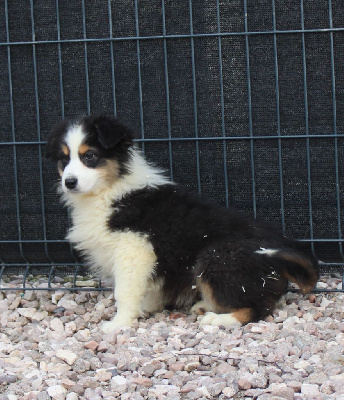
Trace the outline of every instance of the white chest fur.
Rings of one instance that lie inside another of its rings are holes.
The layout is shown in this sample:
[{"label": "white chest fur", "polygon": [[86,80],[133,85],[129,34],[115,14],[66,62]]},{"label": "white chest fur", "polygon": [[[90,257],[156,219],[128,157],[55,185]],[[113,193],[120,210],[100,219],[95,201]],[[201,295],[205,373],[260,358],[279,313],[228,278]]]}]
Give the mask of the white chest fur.
[{"label": "white chest fur", "polygon": [[67,237],[86,259],[92,268],[97,269],[101,268],[103,273],[113,276],[114,261],[114,245],[116,242],[116,233],[112,232],[108,229],[107,223],[108,219],[114,210],[111,205],[111,201],[107,201],[106,197],[100,198],[93,196],[81,196],[77,200],[76,204],[73,205],[71,214],[73,223]]},{"label": "white chest fur", "polygon": [[148,239],[147,235],[129,230],[119,231],[112,231],[108,226],[108,220],[110,216],[115,217],[116,210],[110,196],[104,194],[101,196],[79,196],[77,204],[72,207],[72,215],[73,225],[68,234],[68,238],[87,260],[91,268],[96,271],[100,270],[101,274],[116,278],[125,269],[127,274],[131,269],[135,273],[139,268],[149,269],[149,276],[153,273],[156,262],[156,256],[152,245]]}]

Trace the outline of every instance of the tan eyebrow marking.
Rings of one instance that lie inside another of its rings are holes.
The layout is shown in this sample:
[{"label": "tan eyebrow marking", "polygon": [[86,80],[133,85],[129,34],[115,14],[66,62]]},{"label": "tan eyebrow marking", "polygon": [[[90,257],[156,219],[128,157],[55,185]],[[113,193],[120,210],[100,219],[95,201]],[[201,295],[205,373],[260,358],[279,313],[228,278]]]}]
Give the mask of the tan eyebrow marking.
[{"label": "tan eyebrow marking", "polygon": [[68,147],[64,144],[62,146],[62,150],[65,155],[68,156],[69,156],[69,151]]},{"label": "tan eyebrow marking", "polygon": [[79,154],[81,155],[85,154],[89,149],[90,151],[90,147],[89,146],[85,144],[81,144],[79,147]]}]

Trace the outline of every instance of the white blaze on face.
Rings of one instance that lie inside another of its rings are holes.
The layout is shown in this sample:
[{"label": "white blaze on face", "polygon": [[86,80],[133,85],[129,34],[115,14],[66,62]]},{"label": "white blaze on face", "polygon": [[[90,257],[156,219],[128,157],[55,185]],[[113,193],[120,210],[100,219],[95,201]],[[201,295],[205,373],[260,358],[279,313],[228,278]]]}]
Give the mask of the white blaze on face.
[{"label": "white blaze on face", "polygon": [[[93,190],[98,182],[99,178],[98,172],[96,168],[89,168],[84,165],[80,159],[80,148],[83,144],[85,138],[85,134],[82,130],[80,125],[78,126],[72,126],[66,136],[65,141],[69,151],[70,160],[68,164],[65,168],[62,175],[62,188],[65,193],[87,193]],[[68,189],[65,183],[67,179],[77,179],[77,183],[74,189]]]}]

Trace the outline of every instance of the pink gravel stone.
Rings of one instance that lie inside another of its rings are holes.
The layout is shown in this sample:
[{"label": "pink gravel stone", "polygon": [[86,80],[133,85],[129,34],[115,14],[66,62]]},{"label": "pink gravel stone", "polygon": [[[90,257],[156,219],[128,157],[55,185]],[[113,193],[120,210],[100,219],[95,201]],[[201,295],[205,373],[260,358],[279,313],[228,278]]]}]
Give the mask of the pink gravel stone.
[{"label": "pink gravel stone", "polygon": [[240,378],[238,381],[238,385],[239,389],[247,390],[251,388],[252,387],[252,383],[248,380],[244,378]]},{"label": "pink gravel stone", "polygon": [[184,368],[185,364],[181,362],[176,362],[169,365],[169,370],[173,371],[174,372],[182,371]]},{"label": "pink gravel stone", "polygon": [[96,350],[99,345],[96,341],[91,341],[84,344],[85,349],[86,348],[94,351],[95,350]]},{"label": "pink gravel stone", "polygon": [[136,378],[132,380],[132,383],[149,388],[153,385],[152,380],[148,378],[144,377],[139,377],[141,378]]}]

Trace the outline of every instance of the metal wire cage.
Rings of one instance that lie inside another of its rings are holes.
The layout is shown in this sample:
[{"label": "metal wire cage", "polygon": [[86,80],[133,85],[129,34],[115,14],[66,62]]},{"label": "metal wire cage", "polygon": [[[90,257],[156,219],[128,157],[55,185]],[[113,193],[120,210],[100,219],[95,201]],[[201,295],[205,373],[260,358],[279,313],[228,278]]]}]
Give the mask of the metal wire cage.
[{"label": "metal wire cage", "polygon": [[323,264],[324,271],[343,275],[344,256],[342,239],[344,184],[344,6],[343,0],[234,0],[230,1],[102,0],[96,2],[47,0],[3,0],[0,4],[0,127],[1,204],[0,257],[0,279],[7,274],[22,274],[22,287],[26,288],[29,274],[49,274],[48,287],[56,274],[74,274],[73,289],[77,274],[85,273],[83,265],[64,238],[68,225],[68,215],[60,204],[54,187],[57,180],[56,167],[44,159],[45,139],[52,125],[61,118],[94,112],[114,113],[139,133],[138,142],[148,158],[167,170],[172,178],[187,190],[226,205],[231,205],[257,218],[279,224],[285,234],[306,242]]}]

